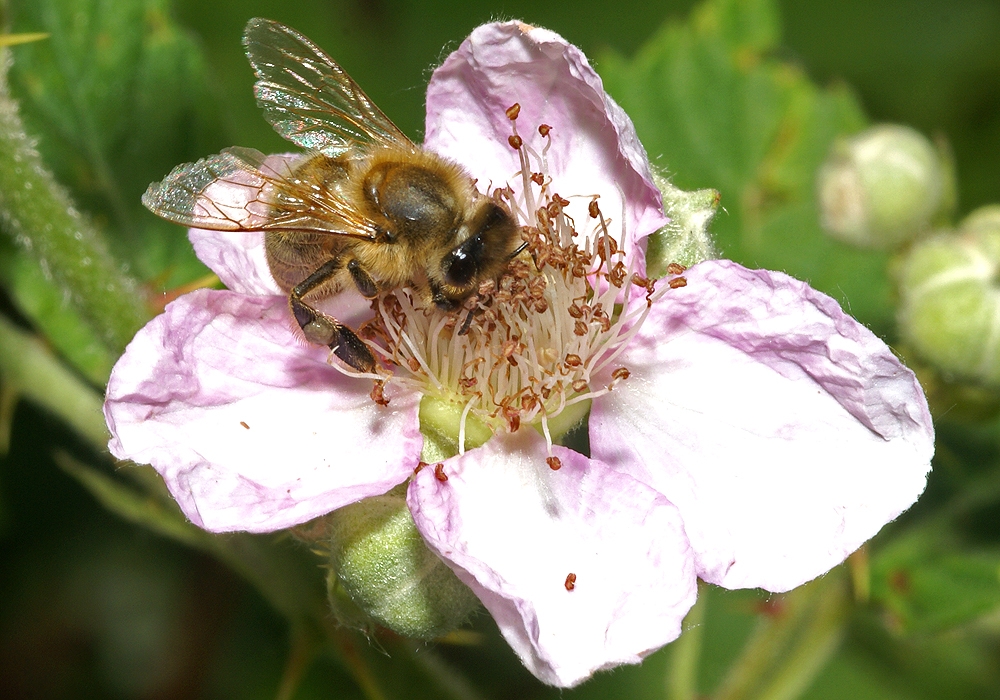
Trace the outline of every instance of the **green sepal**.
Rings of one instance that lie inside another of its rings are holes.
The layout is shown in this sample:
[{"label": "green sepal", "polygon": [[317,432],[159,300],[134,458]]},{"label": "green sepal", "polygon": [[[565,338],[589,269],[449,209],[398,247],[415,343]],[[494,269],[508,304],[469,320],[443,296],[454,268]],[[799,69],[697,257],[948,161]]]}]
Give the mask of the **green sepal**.
[{"label": "green sepal", "polygon": [[662,195],[665,215],[670,219],[668,224],[648,237],[646,257],[647,274],[655,279],[666,276],[668,264],[675,263],[688,267],[717,256],[709,229],[709,225],[715,215],[721,197],[716,190],[706,189],[688,192],[676,187],[664,177],[654,173],[654,180]]},{"label": "green sepal", "polygon": [[327,518],[330,529],[330,569],[327,585],[331,606],[343,624],[366,630],[376,623],[408,638],[435,639],[460,626],[479,605],[478,599],[438,556],[427,548],[410,515],[403,488],[389,494],[370,498],[337,510]]}]

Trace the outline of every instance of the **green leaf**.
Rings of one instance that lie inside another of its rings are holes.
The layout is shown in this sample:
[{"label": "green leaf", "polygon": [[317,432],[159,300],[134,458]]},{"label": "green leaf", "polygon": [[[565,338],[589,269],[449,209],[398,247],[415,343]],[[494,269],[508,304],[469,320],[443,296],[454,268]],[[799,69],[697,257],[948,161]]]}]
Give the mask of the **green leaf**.
[{"label": "green leaf", "polygon": [[[27,129],[38,137],[43,159],[86,209],[97,213],[97,220],[129,243],[121,249],[136,261],[143,260],[144,245],[134,245],[149,235],[163,234],[163,229],[149,224],[154,218],[141,207],[140,196],[151,181],[161,179],[173,166],[224,146],[216,103],[208,89],[201,49],[168,15],[169,0],[36,0],[16,2],[15,27],[22,31],[46,31],[50,39],[17,48],[10,80],[13,93],[20,101]],[[182,235],[166,237],[178,247],[190,248]]]},{"label": "green leaf", "polygon": [[835,136],[860,130],[866,121],[852,95],[843,88],[819,89],[798,68],[773,58],[780,33],[775,3],[768,0],[720,0],[701,4],[688,24],[667,23],[630,61],[614,54],[604,55],[597,65],[609,91],[630,115],[655,165],[665,169],[674,185],[685,190],[716,189],[721,193],[721,212],[712,223],[721,255],[749,266],[783,270],[834,296],[861,320],[883,330],[891,324],[890,288],[883,254],[858,252],[828,238],[820,230],[815,191],[815,175]]},{"label": "green leaf", "polygon": [[101,341],[94,329],[83,320],[59,287],[34,259],[27,255],[16,253],[6,240],[0,243],[0,276],[18,308],[69,362],[90,381],[96,385],[103,385],[109,376],[115,357]]},{"label": "green leaf", "polygon": [[964,551],[921,529],[920,534],[894,541],[891,546],[881,551],[872,563],[872,600],[885,608],[890,615],[892,627],[910,634],[945,631],[977,621],[1000,611],[1000,551],[990,550],[975,552]]}]

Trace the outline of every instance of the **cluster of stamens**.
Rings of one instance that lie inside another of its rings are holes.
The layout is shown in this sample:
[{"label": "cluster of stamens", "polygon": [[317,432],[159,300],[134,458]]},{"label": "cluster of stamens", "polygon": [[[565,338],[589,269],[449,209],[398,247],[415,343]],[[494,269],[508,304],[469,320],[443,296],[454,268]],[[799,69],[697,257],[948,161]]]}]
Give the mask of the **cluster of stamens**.
[{"label": "cluster of stamens", "polygon": [[[530,148],[516,130],[517,104],[506,111],[514,132],[508,142],[519,153],[522,189],[518,194],[509,186],[495,190],[491,195],[506,205],[520,223],[525,252],[513,259],[499,279],[485,281],[459,312],[445,313],[405,289],[382,295],[372,304],[377,316],[364,329],[366,337],[392,373],[384,382],[400,382],[463,407],[458,450],[464,451],[466,422],[470,414],[496,432],[505,429],[513,433],[526,424],[537,424],[551,445],[549,422],[572,406],[600,397],[629,376],[629,369],[614,362],[637,331],[652,305],[666,289],[684,285],[680,265],[669,270],[674,277],[661,289],[636,271],[634,260],[625,255],[625,231],[615,238],[595,194],[589,196],[586,221],[577,222],[565,211],[571,202],[552,190],[546,155],[551,143],[551,127],[543,124],[537,129],[545,144],[540,153]],[[383,401],[383,384],[377,383],[372,399]]]}]

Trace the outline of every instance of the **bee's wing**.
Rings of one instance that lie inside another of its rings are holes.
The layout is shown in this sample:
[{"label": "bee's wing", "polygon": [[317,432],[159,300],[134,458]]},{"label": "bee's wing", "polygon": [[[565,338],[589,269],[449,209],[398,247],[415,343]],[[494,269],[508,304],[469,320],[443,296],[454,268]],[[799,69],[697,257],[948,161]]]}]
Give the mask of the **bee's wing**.
[{"label": "bee's wing", "polygon": [[255,18],[248,21],[243,39],[247,55],[258,79],[255,85],[255,96],[267,120],[279,134],[302,147],[332,156],[340,155],[354,144],[366,145],[371,144],[417,149],[414,145],[368,97],[351,77],[322,50],[305,37],[289,27],[267,19]]},{"label": "bee's wing", "polygon": [[297,176],[290,162],[279,158],[269,158],[254,149],[233,147],[198,161],[178,166],[162,181],[151,184],[142,198],[143,205],[160,217],[185,226],[224,231],[265,231],[276,230],[305,231],[375,240],[377,227],[334,191],[327,188],[321,189]]}]

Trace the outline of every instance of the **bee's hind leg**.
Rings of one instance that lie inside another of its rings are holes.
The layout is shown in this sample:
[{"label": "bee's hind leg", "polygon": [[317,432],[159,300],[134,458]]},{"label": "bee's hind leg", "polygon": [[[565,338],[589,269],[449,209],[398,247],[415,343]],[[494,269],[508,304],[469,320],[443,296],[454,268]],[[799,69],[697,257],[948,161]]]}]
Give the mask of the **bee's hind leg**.
[{"label": "bee's hind leg", "polygon": [[376,364],[375,359],[370,349],[351,329],[334,318],[317,310],[303,301],[302,297],[333,277],[342,266],[340,259],[334,259],[325,263],[302,282],[292,289],[288,299],[292,313],[308,342],[329,347],[337,357],[352,368],[361,372],[374,372]]}]

